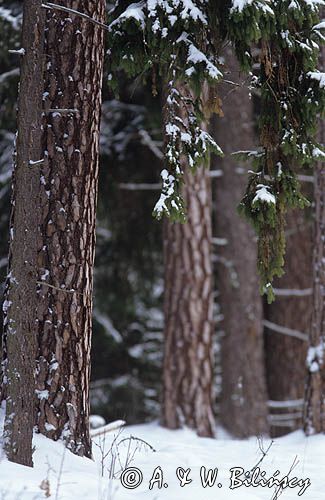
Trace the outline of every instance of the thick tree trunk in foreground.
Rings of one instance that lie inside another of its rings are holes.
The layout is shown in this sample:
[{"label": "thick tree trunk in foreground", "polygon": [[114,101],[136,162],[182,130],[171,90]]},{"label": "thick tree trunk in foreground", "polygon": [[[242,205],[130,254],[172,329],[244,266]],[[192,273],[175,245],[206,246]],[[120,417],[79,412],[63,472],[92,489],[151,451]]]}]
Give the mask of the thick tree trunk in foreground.
[{"label": "thick tree trunk in foreground", "polygon": [[208,169],[200,167],[195,175],[185,167],[184,197],[187,209],[187,222],[184,224],[165,221],[164,232],[165,292],[164,304],[165,318],[165,350],[163,376],[164,387],[163,392],[163,410],[162,421],[165,426],[172,429],[178,428],[184,424],[196,430],[200,436],[212,436],[214,431],[214,420],[212,406],[213,362],[213,350],[212,337],[214,328],[213,321],[213,303],[211,249],[211,189]]},{"label": "thick tree trunk in foreground", "polygon": [[[221,312],[223,316],[222,328],[224,332],[221,345],[222,391],[220,403],[220,416],[222,424],[234,435],[242,437],[268,432],[267,411],[267,397],[264,366],[263,339],[263,317],[262,302],[259,292],[259,280],[256,269],[257,251],[255,234],[248,222],[238,215],[237,208],[245,189],[247,178],[247,165],[239,165],[230,155],[234,151],[251,149],[254,142],[253,106],[247,95],[247,90],[238,88],[234,90],[225,84],[219,87],[223,103],[224,118],[217,119],[215,137],[225,154],[224,158],[215,160],[216,169],[222,169],[222,176],[216,180],[216,222],[217,236],[226,240],[225,245],[216,245],[213,250],[217,257]],[[240,81],[238,65],[230,47],[226,51],[226,59],[231,74],[229,78],[233,81]]]},{"label": "thick tree trunk in foreground", "polygon": [[[42,239],[39,251],[40,280],[45,284],[40,285],[38,314],[39,326],[39,344],[38,367],[36,379],[39,400],[37,425],[40,432],[53,439],[63,438],[73,452],[80,455],[91,456],[91,446],[89,432],[89,389],[92,318],[92,299],[98,169],[98,151],[104,47],[104,33],[101,28],[75,16],[71,19],[59,12],[50,11],[48,17],[46,46],[48,59],[45,95],[46,118],[44,138],[44,148],[47,152],[42,174]],[[86,2],[82,0],[64,1],[64,6],[83,12],[102,23],[105,19],[105,0]]]},{"label": "thick tree trunk in foreground", "polygon": [[[305,371],[305,364],[307,344],[304,340],[278,332],[273,328],[284,327],[301,333],[308,332],[310,323],[312,307],[310,294],[308,292],[312,285],[312,229],[305,212],[297,209],[288,215],[286,231],[287,237],[287,244],[285,268],[285,275],[274,282],[275,288],[279,287],[279,293],[288,295],[277,295],[274,303],[266,306],[266,320],[271,323],[266,323],[265,336],[265,352],[268,390],[271,407],[271,436],[279,436],[302,427],[302,401],[304,397]],[[306,291],[306,296],[301,292]],[[298,295],[299,291],[303,295]]]},{"label": "thick tree trunk in foreground", "polygon": [[[324,163],[319,162],[316,166],[314,170],[315,228],[314,245],[313,290],[313,309],[312,320],[309,339],[309,346],[307,358],[307,377],[305,397],[304,422],[304,428],[307,435],[323,432],[325,432],[325,316],[325,304],[324,300],[325,280],[325,250],[324,246],[325,238],[325,168]],[[320,127],[319,142],[324,145],[325,137],[325,128],[324,121],[320,121]],[[325,60],[325,49],[322,47],[321,62],[322,69],[324,72]]]},{"label": "thick tree trunk in foreground", "polygon": [[22,56],[20,87],[18,105],[18,129],[13,186],[11,225],[10,260],[6,300],[4,306],[6,316],[5,321],[4,383],[6,396],[5,447],[9,460],[25,465],[32,466],[32,441],[34,421],[33,403],[35,392],[34,374],[35,368],[35,354],[37,335],[36,314],[37,294],[37,248],[39,203],[40,165],[35,163],[42,159],[41,136],[44,47],[44,11],[39,0],[25,0],[24,4],[22,38],[22,48],[25,52]]}]

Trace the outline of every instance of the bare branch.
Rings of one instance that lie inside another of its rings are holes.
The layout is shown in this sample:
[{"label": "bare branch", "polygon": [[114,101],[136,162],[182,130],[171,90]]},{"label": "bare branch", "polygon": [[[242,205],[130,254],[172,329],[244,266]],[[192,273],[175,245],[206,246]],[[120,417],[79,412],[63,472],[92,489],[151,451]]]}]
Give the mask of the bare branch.
[{"label": "bare branch", "polygon": [[104,435],[109,432],[119,429],[125,425],[127,423],[123,420],[117,420],[95,430],[91,431],[91,435],[92,439],[95,437]]},{"label": "bare branch", "polygon": [[43,6],[41,7],[52,10],[57,10],[69,13],[70,14],[78,16],[106,30],[109,30],[109,26],[96,20],[86,14],[57,4],[51,3],[45,3],[41,5]]},{"label": "bare branch", "polygon": [[292,408],[303,407],[304,403],[304,399],[300,399],[296,400],[291,400],[279,401],[269,400],[268,403],[269,408]]},{"label": "bare branch", "polygon": [[311,296],[313,292],[312,288],[302,289],[284,289],[274,288],[273,290],[275,295],[277,296],[288,297],[302,297]]},{"label": "bare branch", "polygon": [[299,175],[297,176],[299,181],[303,182],[307,182],[314,183],[314,176],[304,175]]},{"label": "bare branch", "polygon": [[158,145],[157,141],[154,141],[150,135],[147,130],[142,129],[140,130],[139,131],[139,135],[141,139],[141,143],[149,148],[158,159],[161,160],[165,157]]},{"label": "bare branch", "polygon": [[74,113],[78,113],[80,112],[76,109],[67,109],[69,108],[63,109],[59,109],[53,108],[55,109],[50,109],[46,112],[51,113],[56,113],[65,114]]},{"label": "bare branch", "polygon": [[60,288],[55,286],[48,283],[44,281],[36,281],[37,284],[42,286],[46,286],[52,289],[57,290],[57,291],[66,293],[82,295],[80,293],[73,289],[69,290],[70,289]]},{"label": "bare branch", "polygon": [[223,171],[219,169],[215,169],[217,170],[210,170],[209,173],[209,177],[214,178],[219,178],[223,176]]},{"label": "bare branch", "polygon": [[261,456],[259,460],[251,469],[247,474],[246,472],[246,474],[249,478],[260,465],[263,461],[267,455],[272,446],[274,442],[275,441],[271,440],[269,445],[265,451],[264,447],[264,443],[263,438],[262,436],[257,436],[258,443],[259,449],[261,453]]},{"label": "bare branch", "polygon": [[228,240],[226,238],[214,237],[213,236],[212,240],[211,240],[213,245],[222,246],[224,246],[228,244]]},{"label": "bare branch", "polygon": [[296,420],[302,418],[302,411],[295,411],[297,412],[282,414],[273,414],[269,415],[269,420],[273,426],[277,422],[286,422],[288,425],[291,421],[292,423]]},{"label": "bare branch", "polygon": [[13,76],[18,76],[20,72],[19,68],[15,68],[11,70],[0,75],[0,84],[4,83],[7,79]]},{"label": "bare branch", "polygon": [[[271,500],[277,500],[281,495],[284,491],[284,488],[281,484],[275,491],[273,495]],[[299,461],[296,455],[287,475],[289,478],[289,476],[294,469],[295,469],[299,462]]]},{"label": "bare branch", "polygon": [[156,450],[146,441],[142,439],[131,435],[132,436],[126,437],[128,438],[123,438],[118,444],[118,446],[123,442],[131,440],[141,443],[147,446],[151,451],[156,452]]},{"label": "bare branch", "polygon": [[[120,183],[119,186],[120,189],[132,191],[157,191],[161,189],[161,184],[159,183]],[[221,177],[223,175],[221,170],[213,170],[209,172],[209,177],[214,178]]]},{"label": "bare branch", "polygon": [[133,191],[144,191],[151,190],[156,191],[161,189],[161,184],[159,183],[120,183],[119,186],[120,189],[128,190]]},{"label": "bare branch", "polygon": [[278,333],[290,336],[306,342],[308,341],[308,335],[305,333],[292,329],[282,326],[276,324],[267,320],[263,320],[263,325],[270,330],[274,331]]},{"label": "bare branch", "polygon": [[21,49],[12,49],[8,50],[9,53],[14,54],[21,56],[24,56],[25,54],[25,49],[23,48],[19,48]]}]

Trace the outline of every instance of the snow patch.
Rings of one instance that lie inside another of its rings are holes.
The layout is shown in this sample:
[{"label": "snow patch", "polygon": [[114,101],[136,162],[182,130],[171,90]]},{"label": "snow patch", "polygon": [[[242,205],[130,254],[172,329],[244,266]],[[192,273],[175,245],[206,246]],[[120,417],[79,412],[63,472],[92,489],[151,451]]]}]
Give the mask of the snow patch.
[{"label": "snow patch", "polygon": [[307,74],[311,79],[316,80],[319,82],[320,89],[325,87],[325,73],[323,72],[316,71],[314,72],[308,72]]},{"label": "snow patch", "polygon": [[270,187],[262,184],[258,184],[260,185],[257,185],[256,194],[253,200],[253,205],[258,201],[262,202],[275,204],[276,203],[276,199],[274,195],[269,191]]}]

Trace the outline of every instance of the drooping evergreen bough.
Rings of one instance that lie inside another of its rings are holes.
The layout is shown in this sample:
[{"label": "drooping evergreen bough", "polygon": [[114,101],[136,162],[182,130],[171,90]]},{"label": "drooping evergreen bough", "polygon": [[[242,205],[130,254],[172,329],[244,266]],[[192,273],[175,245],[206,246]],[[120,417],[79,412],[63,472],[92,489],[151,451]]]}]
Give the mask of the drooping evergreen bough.
[{"label": "drooping evergreen bough", "polygon": [[[157,84],[166,93],[165,126],[164,134],[166,139],[165,150],[168,167],[161,172],[162,184],[162,192],[153,213],[159,218],[164,214],[176,220],[184,220],[185,216],[184,204],[180,192],[182,176],[181,156],[185,156],[191,168],[195,169],[197,165],[208,158],[211,150],[221,154],[220,149],[211,136],[200,127],[202,116],[202,105],[200,97],[200,91],[205,79],[213,86],[222,76],[208,18],[208,4],[203,0],[184,0],[176,1],[149,0],[135,4],[131,3],[122,13],[119,5],[126,3],[119,1],[112,13],[113,20],[110,25],[110,54],[112,75],[111,84],[116,90],[118,70],[122,69],[131,77],[141,77],[145,79],[151,76],[153,92],[157,93]],[[187,84],[192,92],[181,92],[179,84]],[[178,111],[180,107],[186,110],[186,119],[182,119]]]},{"label": "drooping evergreen bough", "polygon": [[[266,293],[270,303],[274,297],[271,283],[274,276],[281,276],[283,272],[285,245],[284,227],[286,210],[291,207],[305,207],[309,202],[301,193],[298,175],[301,170],[324,158],[324,154],[321,147],[316,140],[317,116],[324,111],[324,95],[325,75],[316,70],[320,43],[324,40],[321,30],[324,24],[319,23],[318,13],[322,0],[288,0],[268,2],[273,12],[267,22],[261,18],[260,55],[260,70],[255,86],[260,90],[261,102],[261,113],[259,122],[260,138],[260,148],[256,151],[242,152],[239,156],[251,160],[255,170],[250,173],[247,190],[240,206],[241,211],[247,215],[252,222],[259,236],[258,255],[258,266],[261,277],[261,291]],[[245,12],[237,11],[235,15],[238,20],[245,18]],[[248,60],[244,57],[242,63],[247,64]]]},{"label": "drooping evergreen bough", "polygon": [[[130,78],[151,78],[154,93],[159,82],[168,96],[164,135],[165,139],[166,167],[162,172],[162,192],[154,210],[156,217],[166,215],[178,220],[184,220],[186,211],[180,192],[183,176],[181,158],[185,156],[191,169],[208,158],[211,151],[223,154],[212,137],[201,129],[200,123],[206,111],[210,111],[218,101],[216,94],[217,83],[222,77],[222,63],[218,56],[223,43],[231,41],[244,71],[251,71],[258,57],[259,73],[251,79],[261,97],[261,110],[259,122],[260,142],[257,151],[239,152],[239,158],[251,160],[254,168],[249,177],[247,189],[239,208],[252,222],[259,237],[258,252],[258,267],[261,278],[261,292],[267,294],[269,302],[273,300],[272,278],[282,274],[285,248],[284,226],[286,210],[290,207],[304,207],[308,202],[301,193],[298,177],[299,171],[325,156],[316,139],[317,116],[324,110],[325,75],[317,71],[319,44],[325,39],[321,32],[325,24],[319,22],[319,10],[324,0],[230,0],[226,1],[192,0],[148,0],[136,3],[117,1],[112,12],[109,32],[111,71],[110,82],[113,89],[117,89],[118,73],[122,68]],[[204,80],[209,82],[211,98],[203,105],[201,91]],[[178,116],[177,109],[182,105],[187,111],[189,125]],[[180,91],[182,85],[191,89],[191,94]],[[252,52],[259,54],[253,58]]]}]

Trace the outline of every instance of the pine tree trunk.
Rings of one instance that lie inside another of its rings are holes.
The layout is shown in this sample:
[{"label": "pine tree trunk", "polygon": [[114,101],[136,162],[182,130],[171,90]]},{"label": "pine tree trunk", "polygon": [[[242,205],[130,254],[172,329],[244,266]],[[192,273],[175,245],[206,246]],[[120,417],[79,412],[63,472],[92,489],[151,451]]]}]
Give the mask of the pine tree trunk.
[{"label": "pine tree trunk", "polygon": [[208,168],[200,167],[195,175],[186,168],[183,192],[187,210],[187,222],[184,224],[165,221],[164,230],[165,293],[164,300],[165,326],[165,348],[163,374],[163,403],[162,424],[169,428],[175,429],[185,425],[197,430],[199,436],[214,436],[214,419],[212,407],[213,363],[213,345],[212,338],[214,329],[213,318],[213,298],[211,252],[211,188]]},{"label": "pine tree trunk", "polygon": [[[234,151],[251,149],[254,144],[254,128],[253,105],[249,99],[247,89],[230,87],[225,84],[219,87],[223,103],[224,117],[215,121],[217,141],[225,153],[225,158],[215,160],[215,167],[222,170],[222,176],[216,180],[216,226],[217,236],[226,240],[226,245],[215,245],[214,250],[218,264],[218,286],[220,293],[220,303],[223,320],[221,327],[224,332],[221,348],[222,390],[220,402],[220,416],[222,424],[234,435],[242,437],[268,432],[266,382],[265,378],[263,344],[263,317],[262,302],[259,292],[259,280],[256,269],[257,251],[255,234],[248,222],[238,215],[237,208],[244,192],[247,180],[247,165],[239,165],[230,155]],[[238,64],[231,48],[226,48],[225,55],[231,81],[240,82]]]},{"label": "pine tree trunk", "polygon": [[[325,432],[325,362],[324,358],[325,348],[325,304],[324,300],[325,280],[325,251],[324,247],[325,237],[325,170],[324,163],[319,162],[315,167],[314,172],[315,227],[314,242],[313,285],[313,305],[312,320],[309,339],[309,346],[307,358],[307,378],[305,396],[304,421],[304,430],[307,435],[318,433]],[[325,130],[324,119],[320,122],[319,143],[324,144],[325,139]],[[321,67],[324,72],[325,58],[325,50],[323,46],[321,54]],[[324,8],[321,13],[324,14]]]},{"label": "pine tree trunk", "polygon": [[[300,428],[302,423],[302,404],[300,403],[304,396],[305,372],[305,363],[307,347],[307,343],[302,340],[275,331],[266,324],[265,335],[265,353],[269,399],[278,405],[282,404],[283,408],[275,408],[271,412],[271,436],[279,436]],[[285,275],[275,281],[274,286],[286,291],[287,289],[288,296],[276,296],[275,302],[270,305],[266,306],[266,319],[274,325],[284,327],[304,333],[308,331],[311,319],[312,304],[310,295],[290,296],[290,290],[307,290],[311,288],[312,264],[312,229],[305,212],[297,209],[288,215],[286,228],[287,240]]]},{"label": "pine tree trunk", "polygon": [[13,185],[8,285],[4,307],[5,315],[4,354],[4,391],[7,397],[4,442],[9,460],[32,467],[32,441],[34,421],[33,403],[35,392],[34,374],[35,368],[35,355],[37,336],[36,314],[37,296],[37,255],[40,173],[40,165],[34,163],[42,159],[41,136],[44,52],[44,11],[39,0],[24,0],[22,38],[22,56],[20,87],[18,103],[18,130]]},{"label": "pine tree trunk", "polygon": [[[40,275],[39,304],[38,314],[39,330],[39,350],[37,362],[38,431],[55,440],[62,437],[73,452],[80,455],[91,456],[91,445],[89,433],[89,390],[93,276],[98,170],[98,152],[104,46],[104,33],[102,29],[76,16],[69,17],[59,12],[50,11],[48,15],[46,45],[48,60],[47,69],[45,102],[46,114],[43,137],[46,160],[42,170],[42,221],[41,226],[42,238],[39,249],[38,261]],[[105,1],[87,2],[80,0],[66,0],[64,6],[80,11],[101,22],[105,21]]]}]

